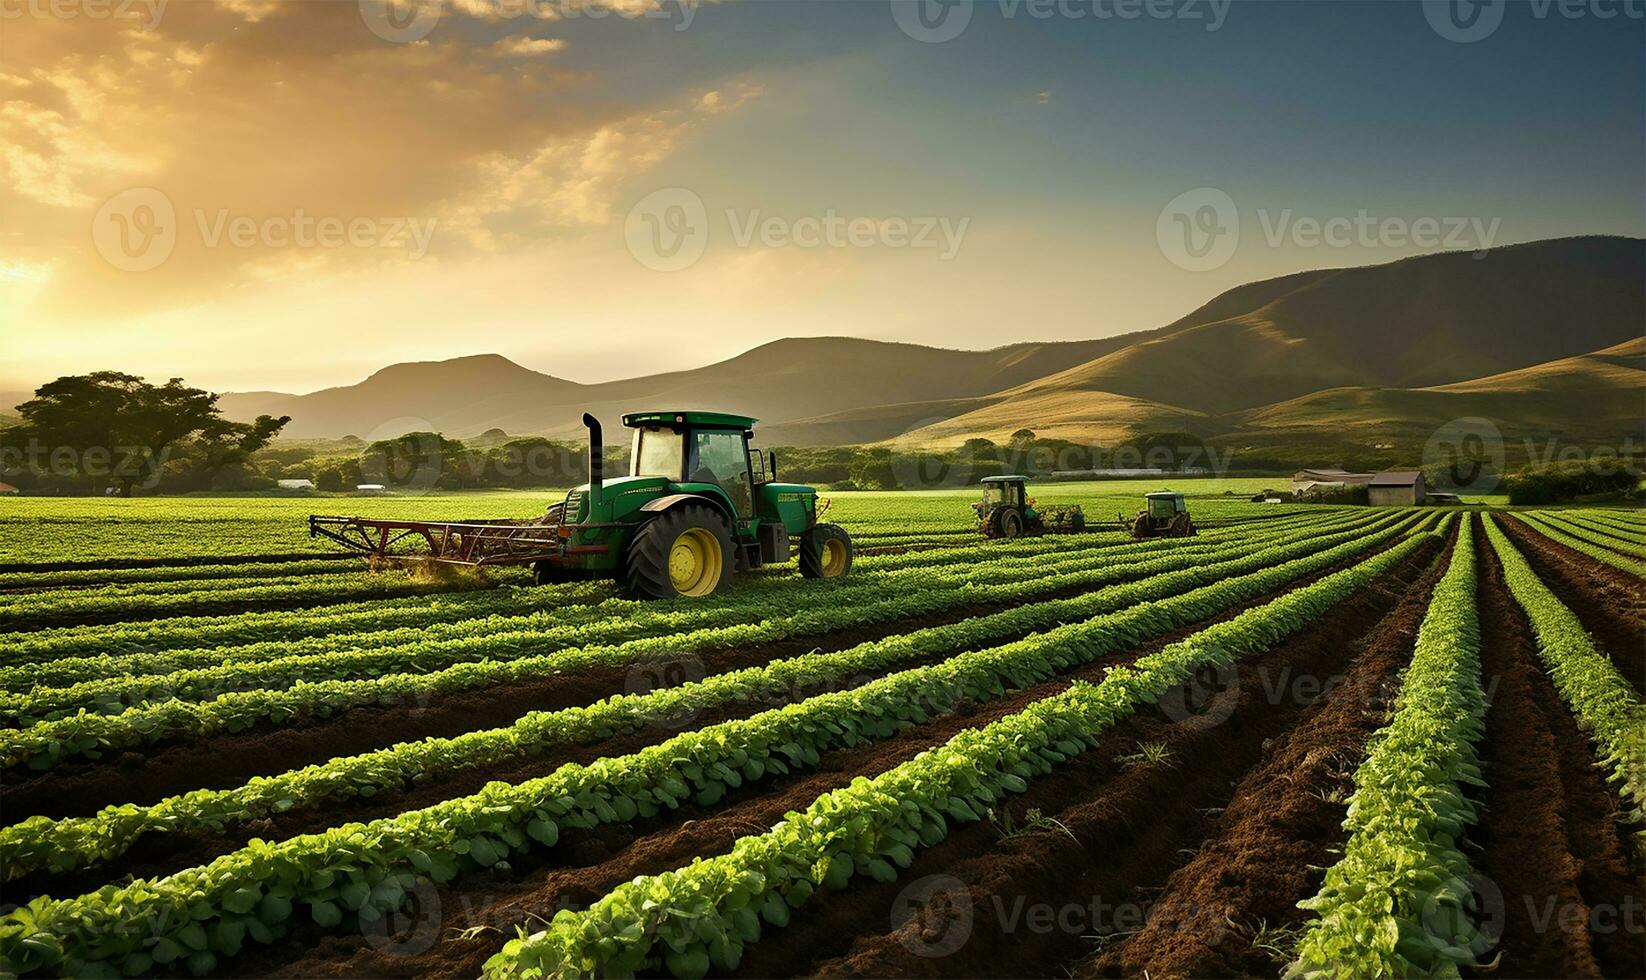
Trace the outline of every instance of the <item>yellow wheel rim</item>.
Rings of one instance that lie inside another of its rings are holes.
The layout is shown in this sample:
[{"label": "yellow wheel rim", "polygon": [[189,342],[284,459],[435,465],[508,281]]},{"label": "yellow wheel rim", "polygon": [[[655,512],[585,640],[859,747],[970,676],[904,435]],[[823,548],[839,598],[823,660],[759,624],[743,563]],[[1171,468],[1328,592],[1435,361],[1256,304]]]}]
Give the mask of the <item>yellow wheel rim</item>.
[{"label": "yellow wheel rim", "polygon": [[681,533],[672,544],[669,555],[669,572],[672,584],[678,593],[687,596],[699,596],[709,594],[718,585],[723,565],[722,549],[719,541],[708,529],[690,528]]},{"label": "yellow wheel rim", "polygon": [[821,561],[822,577],[827,578],[836,577],[844,573],[847,559],[847,549],[845,543],[837,539],[830,539],[823,542],[821,553]]}]

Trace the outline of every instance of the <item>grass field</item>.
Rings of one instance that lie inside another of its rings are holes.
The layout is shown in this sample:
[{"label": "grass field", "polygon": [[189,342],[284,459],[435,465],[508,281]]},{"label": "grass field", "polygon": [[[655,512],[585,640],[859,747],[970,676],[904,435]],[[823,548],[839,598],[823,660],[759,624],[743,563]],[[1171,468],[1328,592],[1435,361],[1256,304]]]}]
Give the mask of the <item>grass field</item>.
[{"label": "grass field", "polygon": [[[497,493],[366,499],[13,500],[0,503],[0,815],[0,973],[57,975],[412,976],[974,976],[1443,975],[1494,961],[1498,976],[1646,976],[1645,803],[1646,517],[1620,508],[1493,512],[1280,506],[1248,502],[1271,479],[1185,483],[1199,536],[1136,543],[1113,528],[1005,542],[978,539],[964,492],[834,494],[828,516],[851,532],[860,552],[850,576],[821,583],[768,567],[711,598],[638,604],[603,582],[538,587],[521,571],[437,578],[366,570],[305,533],[310,511],[441,519],[532,516],[549,501],[543,494]],[[1083,504],[1090,519],[1134,512],[1147,485],[1131,481],[1037,486],[1042,502]]]}]

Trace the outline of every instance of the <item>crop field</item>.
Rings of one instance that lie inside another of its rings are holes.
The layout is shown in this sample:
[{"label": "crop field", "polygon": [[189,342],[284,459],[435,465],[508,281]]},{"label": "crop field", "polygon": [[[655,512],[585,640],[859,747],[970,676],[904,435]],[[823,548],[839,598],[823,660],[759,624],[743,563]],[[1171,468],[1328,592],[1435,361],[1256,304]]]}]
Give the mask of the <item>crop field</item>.
[{"label": "crop field", "polygon": [[537,587],[523,570],[437,575],[371,570],[306,536],[310,511],[413,518],[529,517],[553,496],[508,492],[381,499],[8,500],[0,512],[0,975],[377,977],[774,976],[1646,976],[1646,515],[1619,507],[1530,511],[1310,507],[1249,502],[1270,480],[1197,481],[1187,492],[1198,536],[1133,542],[1111,519],[1137,510],[1141,483],[1067,483],[1034,488],[1043,503],[1082,503],[1093,529],[1003,542],[978,537],[965,491],[835,494],[828,512],[858,547],[850,576],[803,581],[792,564],[752,572],[711,598],[636,603],[603,581]]}]

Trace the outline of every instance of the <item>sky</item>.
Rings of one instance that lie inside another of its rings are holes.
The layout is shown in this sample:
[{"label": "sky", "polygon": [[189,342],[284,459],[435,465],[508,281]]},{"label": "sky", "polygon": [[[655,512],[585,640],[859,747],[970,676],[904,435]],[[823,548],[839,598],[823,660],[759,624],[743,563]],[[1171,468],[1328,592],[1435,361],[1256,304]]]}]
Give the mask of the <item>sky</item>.
[{"label": "sky", "polygon": [[59,375],[109,369],[225,390],[305,391],[357,381],[385,364],[494,352],[549,374],[589,382],[707,364],[783,336],[846,335],[964,348],[1106,336],[1165,325],[1233,285],[1292,272],[1579,234],[1646,234],[1646,0],[609,0],[0,0],[0,390],[26,390]]}]

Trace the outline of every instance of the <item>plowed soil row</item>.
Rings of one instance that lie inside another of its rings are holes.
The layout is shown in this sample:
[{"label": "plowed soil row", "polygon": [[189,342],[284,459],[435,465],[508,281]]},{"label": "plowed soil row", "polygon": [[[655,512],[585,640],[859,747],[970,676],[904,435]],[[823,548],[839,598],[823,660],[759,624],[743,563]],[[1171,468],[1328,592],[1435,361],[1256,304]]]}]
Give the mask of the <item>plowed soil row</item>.
[{"label": "plowed soil row", "polygon": [[1401,598],[1393,610],[1365,639],[1342,684],[1331,689],[1292,729],[1274,740],[1263,761],[1243,778],[1228,805],[1210,824],[1208,836],[1192,859],[1170,875],[1143,928],[1074,969],[1074,976],[1113,977],[1267,976],[1277,973],[1284,947],[1265,949],[1254,943],[1265,928],[1273,938],[1295,929],[1307,915],[1296,903],[1318,892],[1325,868],[1334,862],[1345,835],[1342,825],[1355,770],[1364,758],[1366,740],[1384,723],[1438,580],[1449,565],[1448,549]]},{"label": "plowed soil row", "polygon": [[[1136,929],[1171,871],[1190,858],[1207,833],[1209,815],[1226,805],[1240,776],[1262,760],[1266,744],[1300,722],[1318,690],[1292,681],[1341,677],[1354,661],[1360,640],[1390,613],[1439,550],[1433,543],[1290,639],[1241,666],[1204,713],[1181,721],[1181,713],[1151,709],[1102,737],[1102,746],[1031,784],[1008,804],[1019,827],[1037,810],[1057,823],[1012,837],[987,820],[955,831],[937,847],[920,852],[913,867],[887,885],[861,885],[814,899],[783,933],[749,951],[739,976],[1062,976],[1068,963],[1092,952],[1096,938]],[[1170,755],[1160,762],[1138,757],[1143,744],[1163,744]],[[935,884],[943,898],[933,903],[916,899]]]},{"label": "plowed soil row", "polygon": [[[254,776],[275,774],[327,760],[428,737],[446,737],[508,725],[529,711],[584,705],[633,689],[650,690],[656,674],[644,665],[590,669],[529,682],[436,696],[426,703],[357,706],[303,724],[204,737],[186,737],[127,752],[106,762],[71,762],[34,776],[13,772],[0,787],[0,826],[36,814],[58,817],[87,815],[111,803],[148,803],[194,789],[234,787]],[[954,623],[1010,608],[1010,603],[977,604],[940,613],[893,620],[741,648],[705,652],[682,661],[713,675],[814,651],[834,651],[926,627]],[[1049,594],[1048,598],[1073,597],[1089,590],[1079,586]]]},{"label": "plowed soil row", "polygon": [[1599,646],[1640,695],[1646,695],[1646,584],[1636,577],[1551,540],[1516,518],[1501,520],[1500,524],[1544,584],[1574,613]]},{"label": "plowed soil row", "polygon": [[1481,752],[1486,783],[1482,819],[1468,836],[1481,849],[1473,867],[1491,885],[1481,892],[1501,896],[1501,960],[1491,975],[1495,977],[1646,977],[1646,933],[1640,932],[1646,893],[1617,820],[1619,801],[1597,768],[1592,747],[1541,666],[1529,622],[1507,589],[1500,563],[1482,535],[1477,535],[1481,576],[1478,593],[1484,677],[1490,704]]},{"label": "plowed soil row", "polygon": [[[244,976],[332,977],[337,976],[449,977],[477,975],[481,964],[518,927],[549,918],[559,908],[580,907],[637,875],[663,872],[689,862],[692,857],[724,853],[738,836],[763,831],[789,810],[803,808],[818,796],[859,776],[879,773],[970,727],[981,726],[1065,689],[1073,679],[1098,680],[1109,667],[1128,662],[1286,591],[1278,591],[1105,661],[981,705],[969,704],[889,740],[824,754],[820,769],[745,785],[709,809],[689,805],[654,820],[565,832],[553,851],[523,855],[508,868],[461,878],[431,891],[426,911],[400,924],[399,942],[379,936],[324,937],[316,930],[300,930],[281,943],[232,965]],[[1128,733],[1114,743],[1130,745],[1135,736]]]}]

